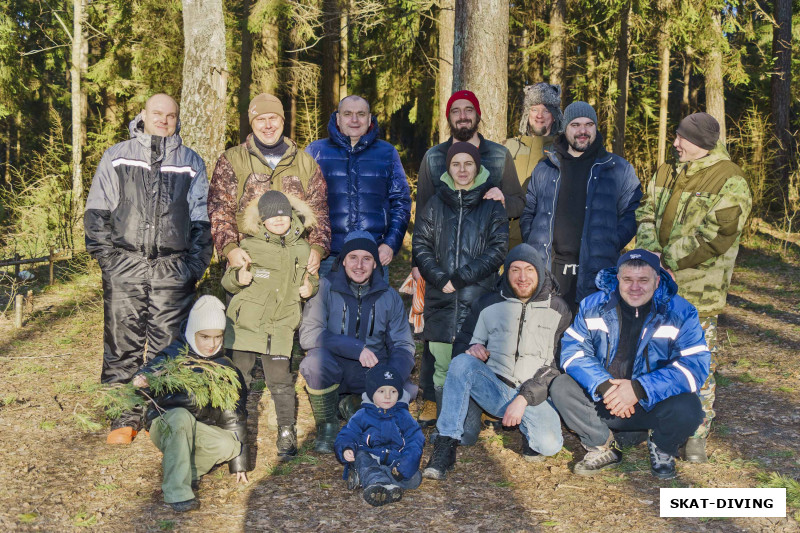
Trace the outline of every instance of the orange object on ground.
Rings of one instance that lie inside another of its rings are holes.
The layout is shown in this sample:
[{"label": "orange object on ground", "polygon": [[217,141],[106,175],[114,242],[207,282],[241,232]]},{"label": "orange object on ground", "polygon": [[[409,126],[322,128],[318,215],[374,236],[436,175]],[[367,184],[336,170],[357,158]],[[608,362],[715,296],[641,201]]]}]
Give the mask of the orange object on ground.
[{"label": "orange object on ground", "polygon": [[107,444],[113,444],[111,445],[122,444],[130,444],[137,434],[137,431],[130,427],[123,427],[111,431],[108,435],[107,440]]}]

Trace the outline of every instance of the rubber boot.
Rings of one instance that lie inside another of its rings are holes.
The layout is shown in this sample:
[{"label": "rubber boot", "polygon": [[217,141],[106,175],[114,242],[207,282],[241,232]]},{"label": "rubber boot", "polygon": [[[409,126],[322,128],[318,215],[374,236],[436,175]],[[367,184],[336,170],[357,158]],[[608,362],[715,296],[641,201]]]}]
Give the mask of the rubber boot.
[{"label": "rubber boot", "polygon": [[316,394],[309,391],[309,399],[316,423],[317,433],[314,445],[314,452],[325,454],[330,454],[334,452],[334,442],[339,430],[339,424],[337,416],[339,395],[337,385],[333,389],[320,394]]}]

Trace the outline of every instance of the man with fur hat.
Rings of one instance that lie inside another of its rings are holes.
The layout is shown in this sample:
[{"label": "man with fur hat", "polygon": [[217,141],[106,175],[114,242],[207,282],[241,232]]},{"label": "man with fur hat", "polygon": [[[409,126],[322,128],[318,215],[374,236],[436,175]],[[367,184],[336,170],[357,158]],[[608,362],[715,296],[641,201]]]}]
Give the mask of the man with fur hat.
[{"label": "man with fur hat", "polygon": [[[542,82],[524,87],[522,113],[518,136],[507,139],[504,145],[511,153],[523,191],[527,189],[533,169],[544,156],[544,147],[551,145],[560,131],[563,118],[561,107],[561,86]],[[514,219],[510,224],[509,246],[512,248],[522,242],[519,224],[519,219]]]},{"label": "man with fur hat", "polygon": [[238,245],[244,235],[240,228],[243,222],[244,211],[253,199],[259,198],[266,190],[277,190],[304,201],[311,208],[317,223],[307,237],[312,249],[307,264],[308,271],[315,275],[318,271],[321,259],[328,255],[330,247],[330,228],[328,214],[327,185],[319,167],[311,156],[298,148],[295,142],[284,135],[284,110],[281,101],[271,94],[261,93],[252,99],[248,108],[248,115],[253,132],[242,144],[229,149],[219,158],[210,183],[208,197],[208,211],[214,243],[219,257],[227,259],[229,265],[246,268],[252,258]]},{"label": "man with fur hat", "polygon": [[707,462],[705,443],[714,415],[716,353],[717,317],[724,307],[742,232],[752,205],[751,193],[742,169],[731,161],[723,143],[719,141],[720,127],[716,119],[703,112],[686,116],[678,127],[674,144],[679,162],[662,164],[647,185],[646,196],[637,212],[638,223],[637,246],[659,253],[662,263],[669,269],[678,284],[680,294],[697,308],[711,355],[711,371],[700,392],[705,414],[704,420],[693,437],[688,440],[685,449],[685,459],[692,462]]},{"label": "man with fur hat", "polygon": [[381,362],[394,366],[405,388],[414,396],[417,388],[409,382],[409,376],[414,365],[414,344],[402,299],[397,291],[389,287],[383,276],[378,246],[371,234],[364,231],[353,231],[345,238],[339,257],[339,268],[320,281],[319,293],[305,305],[300,331],[300,344],[307,353],[300,366],[300,372],[306,381],[310,401],[317,427],[315,450],[320,453],[333,453],[333,444],[339,429],[337,414],[348,420],[358,408],[361,394],[365,391],[366,371]]},{"label": "man with fur hat", "polygon": [[605,150],[602,136],[597,128],[597,114],[587,102],[575,101],[564,110],[564,130],[551,147],[544,148],[546,157],[536,165],[527,188],[525,209],[520,220],[522,238],[544,256],[546,268],[550,269],[559,285],[562,295],[575,314],[579,301],[596,291],[595,276],[601,269],[614,266],[621,251],[637,232],[635,212],[642,195],[640,183],[631,164],[624,159]]},{"label": "man with fur hat", "polygon": [[454,353],[460,353],[451,363],[444,386],[442,411],[437,423],[438,435],[434,443],[434,451],[423,473],[423,477],[442,480],[455,465],[456,449],[464,433],[464,421],[468,414],[471,399],[490,414],[502,418],[504,426],[519,426],[524,436],[522,453],[527,461],[539,461],[560,451],[563,443],[559,416],[548,397],[550,384],[559,374],[557,367],[561,337],[569,326],[571,315],[567,304],[558,294],[557,286],[539,254],[530,245],[522,244],[510,251],[505,261],[503,277],[498,290],[487,294],[477,301],[461,329],[454,345]]},{"label": "man with fur hat", "polygon": [[[186,319],[194,299],[196,282],[203,276],[212,255],[210,226],[206,206],[208,187],[205,166],[199,155],[182,144],[177,102],[165,94],[156,94],[148,99],[144,110],[129,124],[131,139],[114,145],[105,152],[95,174],[87,199],[84,220],[86,249],[101,266],[104,303],[103,364],[101,378],[102,383],[127,383],[143,364],[146,345],[149,352],[158,353],[179,337],[181,323]],[[107,440],[108,444],[129,444],[141,426],[141,412],[130,412],[114,420]]]}]

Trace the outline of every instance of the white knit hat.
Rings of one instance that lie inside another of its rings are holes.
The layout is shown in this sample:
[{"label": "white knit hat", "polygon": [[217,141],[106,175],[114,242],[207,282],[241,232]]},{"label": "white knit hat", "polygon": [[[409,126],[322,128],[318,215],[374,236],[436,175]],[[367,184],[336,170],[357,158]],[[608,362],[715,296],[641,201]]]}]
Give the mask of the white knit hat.
[{"label": "white knit hat", "polygon": [[[225,330],[226,325],[225,306],[218,298],[210,295],[204,295],[197,300],[190,311],[186,326],[185,335],[187,341],[194,352],[199,355],[206,355],[200,353],[195,344],[195,334],[200,331],[204,330],[213,329]],[[222,347],[221,343],[216,352],[209,355],[215,355]]]}]

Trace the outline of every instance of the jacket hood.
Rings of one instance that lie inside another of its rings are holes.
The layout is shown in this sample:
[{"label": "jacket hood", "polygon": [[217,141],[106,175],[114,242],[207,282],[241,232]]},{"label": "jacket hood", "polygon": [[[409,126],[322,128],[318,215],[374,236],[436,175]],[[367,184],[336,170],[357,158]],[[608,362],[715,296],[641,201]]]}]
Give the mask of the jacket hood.
[{"label": "jacket hood", "polygon": [[[291,194],[285,194],[289,201],[292,207],[292,224],[289,235],[299,238],[306,231],[316,225],[316,218],[310,206],[304,201]],[[243,220],[242,233],[252,236],[263,238],[266,231],[260,218],[258,210],[258,202],[261,197],[256,197],[248,203],[243,214]]]},{"label": "jacket hood", "polygon": [[376,117],[371,115],[370,125],[366,133],[362,136],[353,148],[350,138],[342,133],[337,126],[336,119],[338,115],[338,111],[334,111],[329,120],[328,126],[329,138],[331,142],[355,153],[362,151],[374,143],[380,133]]},{"label": "jacket hood", "polygon": [[[678,286],[666,270],[660,267],[660,282],[653,296],[653,301],[659,311],[678,293]],[[616,298],[615,294],[618,288],[617,267],[612,267],[601,270],[595,278],[596,287],[608,295],[610,301],[616,302]]]},{"label": "jacket hood", "polygon": [[[393,407],[386,411],[386,413],[390,413],[396,409],[400,403],[405,404],[405,407],[400,407],[407,409],[409,404],[411,400],[411,396],[408,391],[403,388],[401,396]],[[368,396],[366,392],[363,392],[361,396],[362,400],[362,408],[365,407],[370,406],[376,410],[380,410],[373,402]]]},{"label": "jacket hood", "polygon": [[731,159],[729,154],[723,142],[718,140],[714,148],[705,156],[696,160],[684,163],[679,162],[676,166],[676,170],[679,174],[685,167],[688,177],[702,170],[712,166],[722,161],[730,161]]},{"label": "jacket hood", "polygon": [[[129,124],[128,128],[129,130],[130,138],[138,140],[143,145],[149,147],[151,146],[153,136],[144,132],[144,111],[141,111]],[[173,148],[178,146],[183,142],[180,136],[181,124],[180,118],[177,118],[176,129],[173,135],[164,138],[168,148]]]}]

